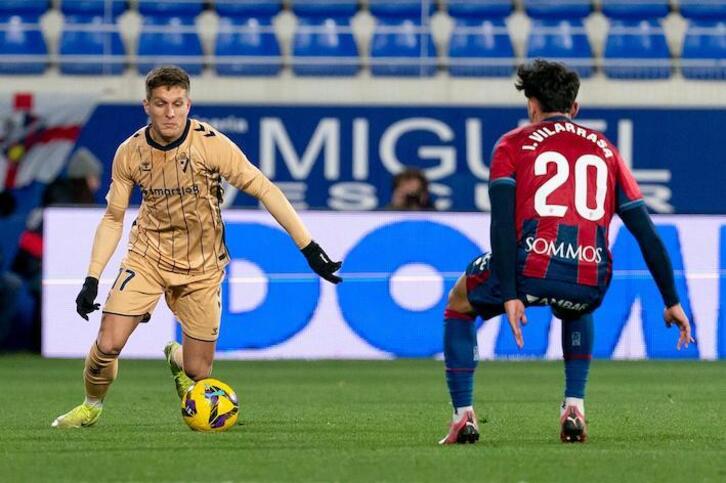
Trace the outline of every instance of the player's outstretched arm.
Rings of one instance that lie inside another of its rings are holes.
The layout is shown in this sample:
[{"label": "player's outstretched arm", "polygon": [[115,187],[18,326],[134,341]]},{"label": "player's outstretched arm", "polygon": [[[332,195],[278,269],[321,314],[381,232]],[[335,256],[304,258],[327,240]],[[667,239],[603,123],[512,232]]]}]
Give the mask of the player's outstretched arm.
[{"label": "player's outstretched arm", "polygon": [[293,207],[280,189],[271,182],[258,168],[251,164],[242,151],[230,140],[225,136],[221,134],[212,138],[207,148],[209,153],[209,161],[212,167],[219,170],[220,174],[239,190],[258,199],[281,226],[291,237],[303,254],[312,270],[321,277],[330,282],[336,284],[342,282],[342,278],[335,274],[342,266],[342,262],[333,262],[321,247],[316,243]]},{"label": "player's outstretched arm", "polygon": [[95,303],[100,275],[113,254],[121,238],[125,210],[120,208],[109,205],[96,231],[88,272],[82,288],[76,299],[77,312],[83,319],[88,320],[88,314],[98,309],[100,305]]},{"label": "player's outstretched arm", "polygon": [[238,146],[221,133],[209,138],[205,146],[208,162],[211,168],[216,170],[228,181],[239,190],[258,199],[279,224],[290,236],[306,258],[312,270],[327,281],[336,284],[343,280],[334,273],[341,268],[342,262],[333,262],[321,247],[316,243],[293,207],[280,189],[276,186],[256,167],[250,162]]},{"label": "player's outstretched arm", "polygon": [[681,306],[675,286],[671,261],[661,239],[657,233],[650,217],[644,205],[640,204],[624,211],[620,212],[620,216],[628,230],[632,233],[638,242],[642,254],[663,298],[665,306],[664,319],[669,328],[673,323],[678,326],[680,333],[676,348],[687,347],[691,342],[695,342],[691,334],[691,329],[689,320]]},{"label": "player's outstretched arm", "polygon": [[269,184],[259,199],[268,211],[289,234],[301,250],[312,270],[322,278],[334,284],[342,283],[342,278],[335,274],[342,266],[342,261],[333,262],[320,245],[314,241],[297,213],[279,188],[266,179]]},{"label": "player's outstretched arm", "polygon": [[102,272],[113,254],[122,236],[123,222],[125,213],[133,186],[133,182],[128,173],[125,154],[125,147],[123,143],[118,149],[112,165],[112,181],[106,197],[108,205],[95,234],[89,267],[83,286],[76,299],[76,306],[77,312],[83,319],[88,320],[88,314],[98,309],[101,305],[95,302],[98,289],[98,281]]}]

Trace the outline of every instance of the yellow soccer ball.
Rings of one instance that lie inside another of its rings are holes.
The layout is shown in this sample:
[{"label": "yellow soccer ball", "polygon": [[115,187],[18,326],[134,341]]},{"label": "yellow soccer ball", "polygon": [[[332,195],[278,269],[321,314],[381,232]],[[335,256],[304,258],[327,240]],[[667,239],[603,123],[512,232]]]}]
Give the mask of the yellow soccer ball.
[{"label": "yellow soccer ball", "polygon": [[184,421],[192,429],[198,431],[224,431],[234,426],[238,420],[239,407],[237,395],[230,386],[216,379],[206,378],[195,383],[185,394],[181,402],[181,410]]}]

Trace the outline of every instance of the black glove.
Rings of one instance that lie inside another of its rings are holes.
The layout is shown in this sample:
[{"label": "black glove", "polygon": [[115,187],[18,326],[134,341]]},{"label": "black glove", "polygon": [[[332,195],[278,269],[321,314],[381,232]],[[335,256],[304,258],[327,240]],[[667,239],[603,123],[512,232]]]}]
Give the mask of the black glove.
[{"label": "black glove", "polygon": [[342,278],[333,273],[337,271],[342,267],[342,261],[332,262],[325,252],[315,241],[312,241],[301,250],[312,270],[326,280],[334,284],[342,282]]},{"label": "black glove", "polygon": [[100,305],[99,303],[94,303],[98,290],[98,279],[91,277],[86,277],[82,288],[76,299],[77,313],[86,320],[88,320],[88,314],[99,309]]}]

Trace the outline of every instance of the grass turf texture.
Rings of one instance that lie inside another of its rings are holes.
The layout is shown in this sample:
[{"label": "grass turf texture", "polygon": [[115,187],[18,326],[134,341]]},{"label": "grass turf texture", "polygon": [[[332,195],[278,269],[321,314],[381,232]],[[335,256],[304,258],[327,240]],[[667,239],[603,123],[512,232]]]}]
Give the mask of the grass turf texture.
[{"label": "grass turf texture", "polygon": [[214,376],[231,384],[241,398],[241,425],[221,434],[194,433],[183,424],[172,380],[163,361],[121,361],[120,376],[113,386],[100,421],[94,428],[62,431],[49,428],[52,420],[82,400],[81,360],[49,360],[28,356],[1,356],[0,361],[0,481],[289,481],[578,481],[689,481],[726,481],[726,362],[593,362],[586,406],[591,436],[586,445],[564,445],[558,441],[558,407],[562,386],[561,362],[481,362],[476,377],[476,404],[483,439],[476,445],[439,447],[434,443],[444,435],[450,412],[441,361],[332,362],[216,362]]}]

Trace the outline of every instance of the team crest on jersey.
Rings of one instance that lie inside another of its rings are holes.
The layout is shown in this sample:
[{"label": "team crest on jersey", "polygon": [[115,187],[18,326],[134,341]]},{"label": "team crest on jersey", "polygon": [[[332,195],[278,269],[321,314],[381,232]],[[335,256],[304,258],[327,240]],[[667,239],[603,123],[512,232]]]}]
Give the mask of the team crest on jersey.
[{"label": "team crest on jersey", "polygon": [[181,152],[177,157],[177,159],[181,168],[182,168],[182,172],[186,173],[189,166],[190,160],[190,158],[186,155],[188,154]]},{"label": "team crest on jersey", "polygon": [[151,171],[151,162],[146,160],[142,160],[144,161],[141,161],[140,166],[141,171]]}]

